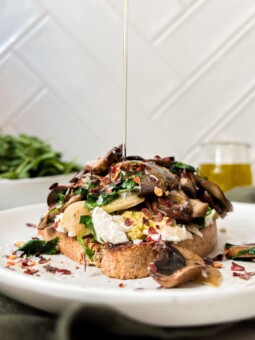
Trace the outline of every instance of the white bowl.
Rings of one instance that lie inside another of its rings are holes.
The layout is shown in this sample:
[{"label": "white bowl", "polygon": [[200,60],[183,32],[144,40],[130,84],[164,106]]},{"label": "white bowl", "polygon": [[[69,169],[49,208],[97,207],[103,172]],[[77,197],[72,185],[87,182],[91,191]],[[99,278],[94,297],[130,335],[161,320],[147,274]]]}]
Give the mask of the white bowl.
[{"label": "white bowl", "polygon": [[70,173],[72,174],[59,175],[27,179],[20,179],[14,180],[4,179],[0,179],[0,210],[20,206],[33,204],[38,203],[45,203],[48,195],[50,191],[49,188],[53,183],[66,184],[74,177],[75,173]]}]

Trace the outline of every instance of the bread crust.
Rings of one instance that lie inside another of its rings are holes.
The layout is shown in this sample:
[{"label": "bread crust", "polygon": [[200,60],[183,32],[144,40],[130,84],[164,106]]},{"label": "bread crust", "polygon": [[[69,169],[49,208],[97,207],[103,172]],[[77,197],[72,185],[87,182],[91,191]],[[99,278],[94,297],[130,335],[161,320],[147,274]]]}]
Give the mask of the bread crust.
[{"label": "bread crust", "polygon": [[[85,237],[84,240],[88,247],[94,250],[94,255],[93,260],[86,259],[86,263],[89,265],[95,265],[100,268],[104,274],[111,278],[126,279],[133,279],[146,277],[149,275],[147,268],[149,263],[155,259],[156,254],[153,248],[154,242],[142,242],[139,244],[134,244],[131,242],[119,245],[101,244],[97,242],[92,243],[90,237]],[[200,256],[203,257],[209,254],[215,247],[217,243],[217,228],[215,220],[212,224],[200,230],[203,236],[201,237],[193,234],[193,238],[176,243],[179,246],[194,252]],[[46,228],[38,233],[46,240],[50,240],[57,236],[60,238],[59,245],[60,252],[75,261],[83,264],[85,258],[83,249],[74,237],[69,237],[63,233],[58,232],[53,228]]]}]

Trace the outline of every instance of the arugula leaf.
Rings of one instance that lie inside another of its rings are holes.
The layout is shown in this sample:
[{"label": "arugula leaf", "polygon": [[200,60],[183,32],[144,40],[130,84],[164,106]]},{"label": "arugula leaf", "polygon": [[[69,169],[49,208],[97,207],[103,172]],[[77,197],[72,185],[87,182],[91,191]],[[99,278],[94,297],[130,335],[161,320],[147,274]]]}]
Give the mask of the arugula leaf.
[{"label": "arugula leaf", "polygon": [[28,256],[44,254],[48,254],[51,255],[56,254],[59,252],[57,248],[57,245],[59,241],[59,237],[55,237],[55,238],[49,241],[34,239],[36,240],[30,240],[16,250],[18,251],[22,251],[24,253],[21,255],[25,254]]},{"label": "arugula leaf", "polygon": [[92,217],[88,215],[84,215],[80,216],[80,220],[79,223],[84,224],[86,227],[87,228],[93,229],[94,228],[92,220]]},{"label": "arugula leaf", "polygon": [[93,258],[95,251],[94,253],[93,249],[89,248],[85,243],[82,237],[83,236],[77,236],[77,240],[78,242],[82,247],[86,256],[89,256],[87,257],[91,260],[93,260]]},{"label": "arugula leaf", "polygon": [[93,237],[92,242],[96,239],[96,232],[93,224],[92,217],[88,215],[84,215],[80,216],[80,221],[78,221],[86,226],[84,227],[91,229]]},{"label": "arugula leaf", "polygon": [[0,131],[0,178],[14,179],[38,177],[62,174],[67,174],[81,169],[81,166],[76,164],[73,162],[66,162],[62,160],[62,154],[53,150],[49,144],[36,137],[23,134],[16,136],[7,135]]}]

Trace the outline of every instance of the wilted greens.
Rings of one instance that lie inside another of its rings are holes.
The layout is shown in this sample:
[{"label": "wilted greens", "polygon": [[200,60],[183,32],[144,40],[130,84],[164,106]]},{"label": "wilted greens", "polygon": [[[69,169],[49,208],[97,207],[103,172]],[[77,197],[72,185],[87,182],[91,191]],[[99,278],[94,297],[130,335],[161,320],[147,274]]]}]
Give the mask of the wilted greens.
[{"label": "wilted greens", "polygon": [[23,134],[17,136],[5,135],[0,130],[0,178],[13,179],[17,179],[39,177],[63,174],[66,174],[80,170],[81,167],[74,162],[66,162],[62,160],[62,154],[53,150],[51,146],[44,141],[36,137]]}]

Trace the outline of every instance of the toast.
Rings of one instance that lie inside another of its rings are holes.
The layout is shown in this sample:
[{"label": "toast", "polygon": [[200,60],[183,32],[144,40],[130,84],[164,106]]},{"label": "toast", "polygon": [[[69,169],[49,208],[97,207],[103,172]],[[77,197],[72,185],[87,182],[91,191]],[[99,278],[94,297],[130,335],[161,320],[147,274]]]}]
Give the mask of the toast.
[{"label": "toast", "polygon": [[161,251],[165,247],[178,246],[203,257],[209,254],[215,247],[217,243],[217,232],[216,221],[218,217],[224,218],[232,209],[231,203],[217,185],[208,181],[200,176],[192,166],[175,161],[173,157],[162,158],[158,157],[146,160],[136,156],[122,162],[121,147],[119,146],[108,152],[106,156],[87,166],[66,185],[53,184],[47,200],[49,209],[41,219],[38,228],[38,233],[47,241],[59,237],[59,251],[63,254],[77,262],[97,266],[107,277],[122,279],[132,279],[145,277],[149,275],[148,266],[157,260],[159,254],[156,244],[160,243]]}]

